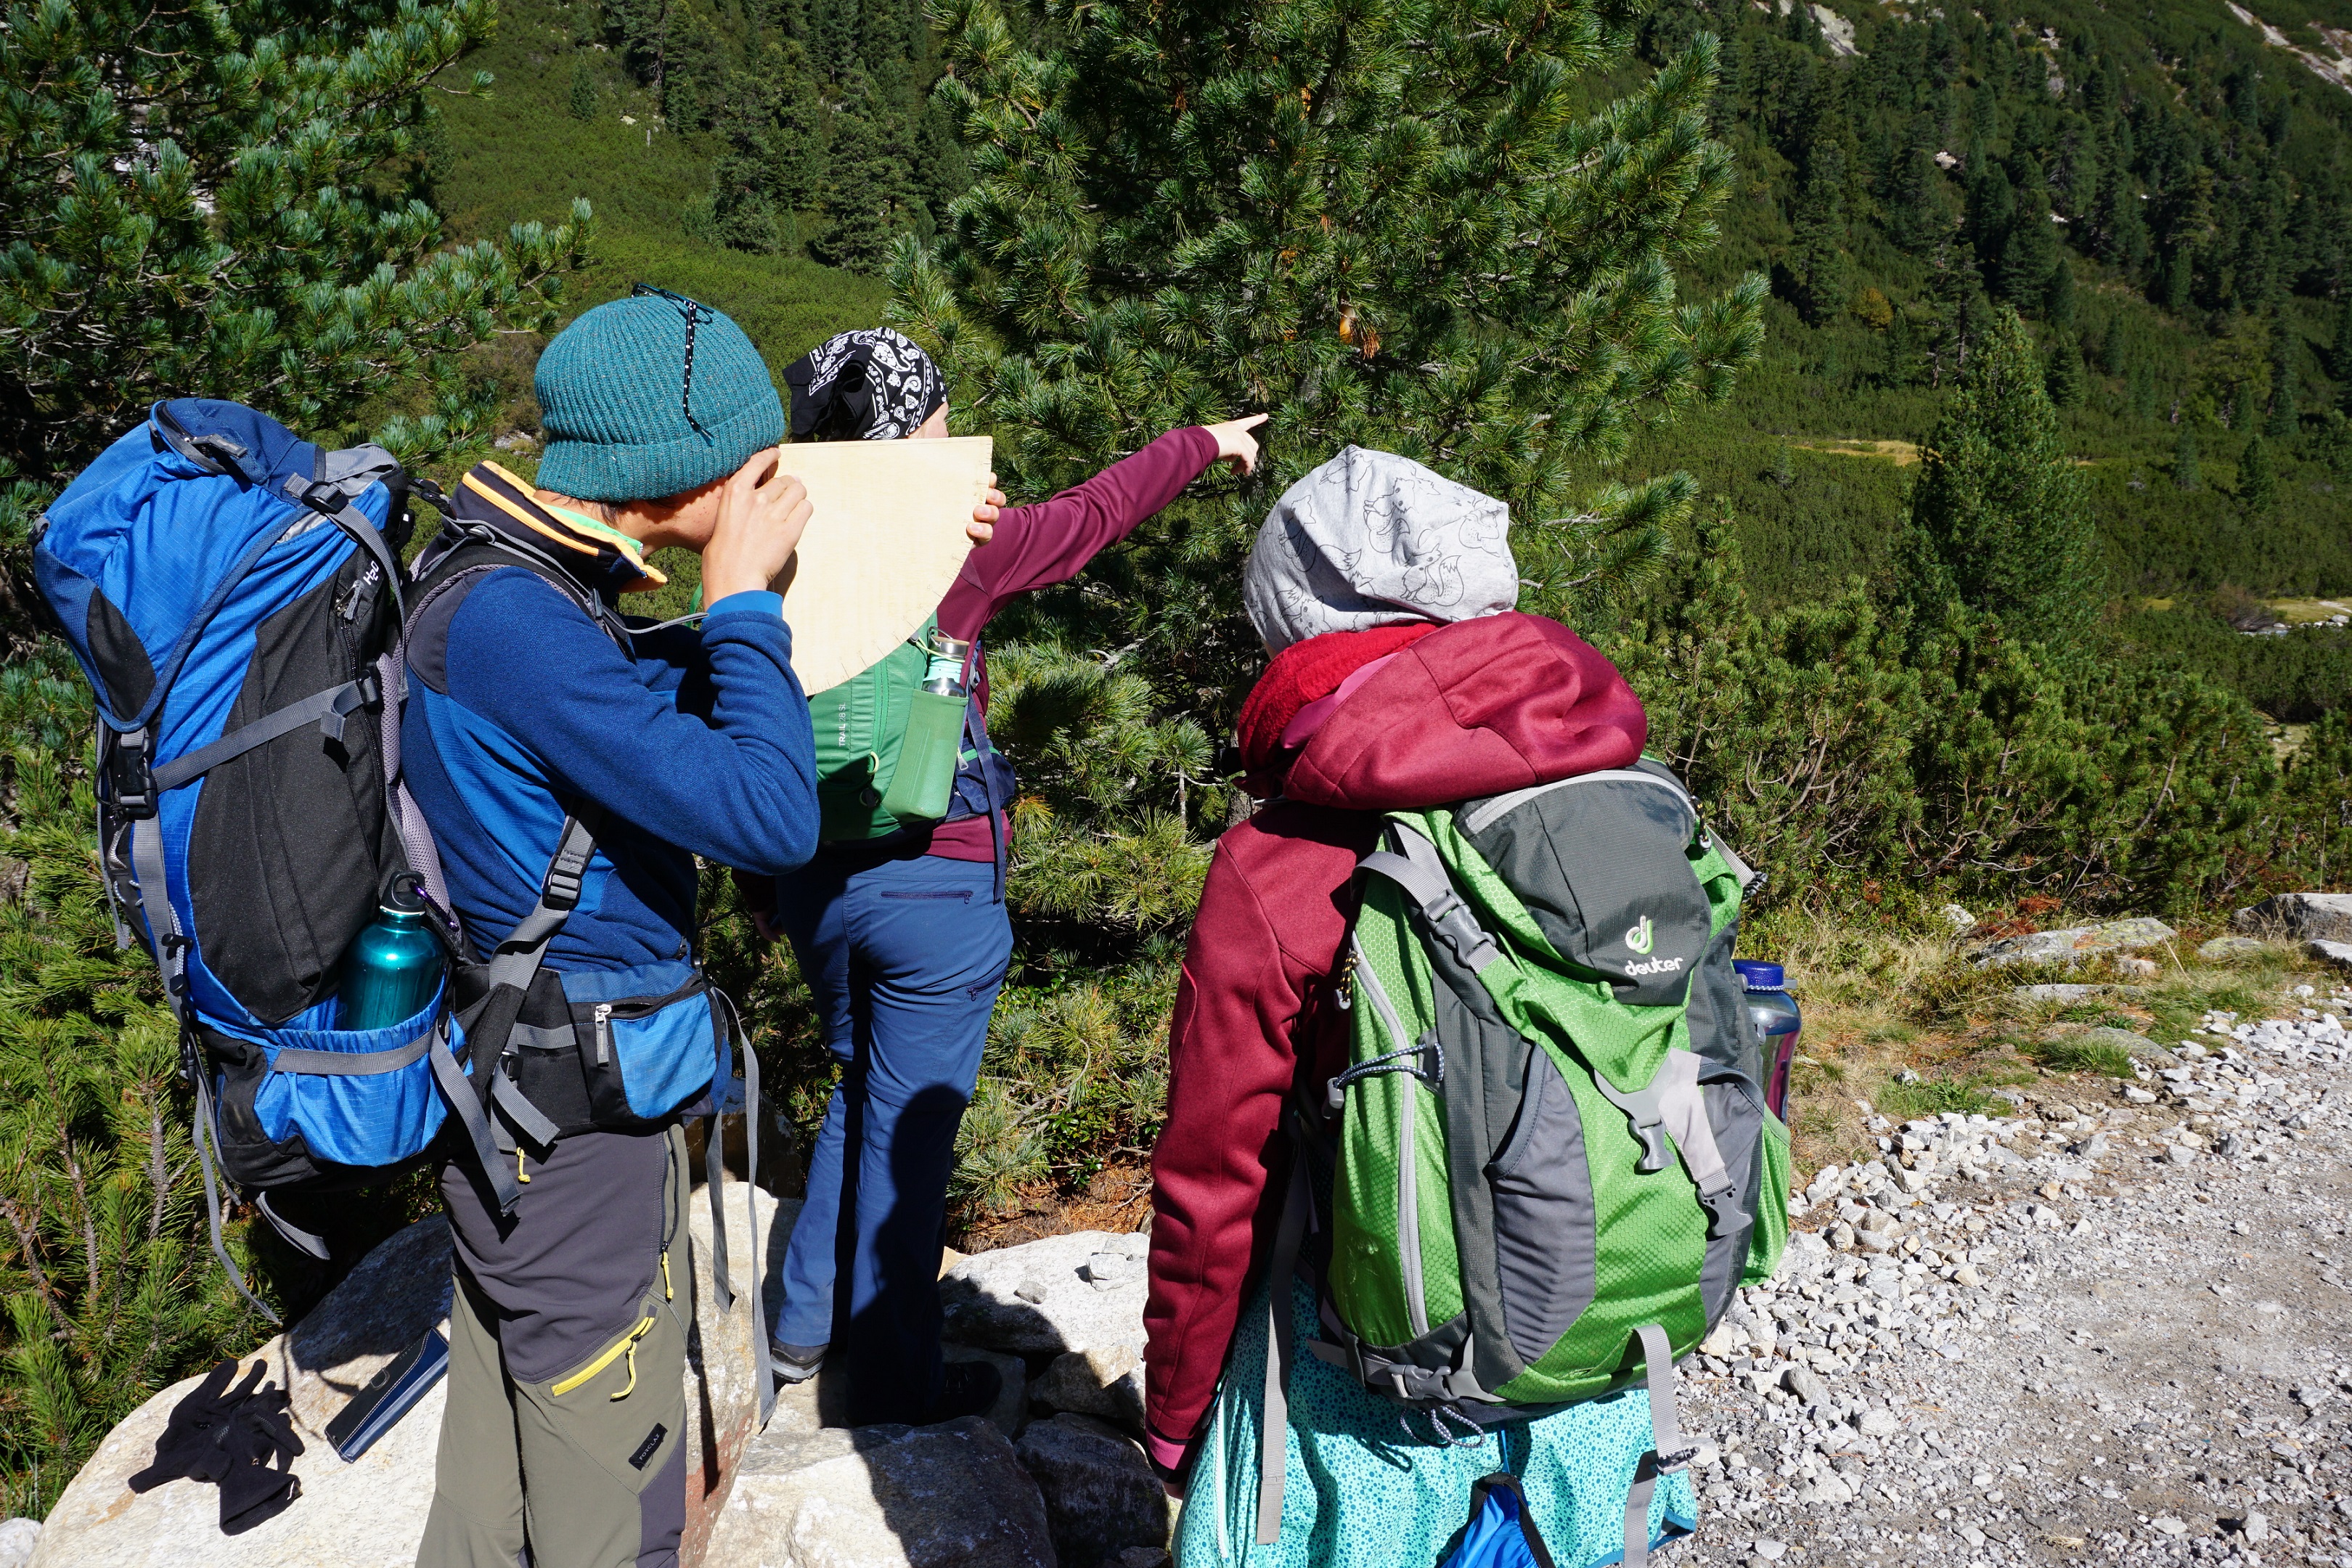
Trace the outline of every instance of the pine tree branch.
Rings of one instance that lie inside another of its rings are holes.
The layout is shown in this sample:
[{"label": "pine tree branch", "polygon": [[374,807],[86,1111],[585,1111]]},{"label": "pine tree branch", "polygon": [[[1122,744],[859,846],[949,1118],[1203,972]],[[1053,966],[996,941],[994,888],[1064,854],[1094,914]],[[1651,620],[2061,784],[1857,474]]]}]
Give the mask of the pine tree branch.
[{"label": "pine tree branch", "polygon": [[71,1323],[45,1269],[41,1266],[35,1233],[26,1224],[21,1208],[14,1198],[0,1196],[0,1215],[5,1216],[16,1237],[17,1252],[37,1292],[62,1332],[70,1331]]}]

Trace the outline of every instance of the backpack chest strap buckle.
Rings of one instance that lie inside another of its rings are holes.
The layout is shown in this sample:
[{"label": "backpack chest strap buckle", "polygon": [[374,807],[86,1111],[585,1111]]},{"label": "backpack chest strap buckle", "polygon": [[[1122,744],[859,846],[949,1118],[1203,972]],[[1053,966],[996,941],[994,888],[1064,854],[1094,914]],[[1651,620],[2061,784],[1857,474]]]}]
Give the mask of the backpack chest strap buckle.
[{"label": "backpack chest strap buckle", "polygon": [[103,770],[108,788],[108,804],[121,816],[136,820],[155,816],[158,792],[151,763],[152,754],[149,731],[144,729],[121,733],[101,723],[100,730]]}]

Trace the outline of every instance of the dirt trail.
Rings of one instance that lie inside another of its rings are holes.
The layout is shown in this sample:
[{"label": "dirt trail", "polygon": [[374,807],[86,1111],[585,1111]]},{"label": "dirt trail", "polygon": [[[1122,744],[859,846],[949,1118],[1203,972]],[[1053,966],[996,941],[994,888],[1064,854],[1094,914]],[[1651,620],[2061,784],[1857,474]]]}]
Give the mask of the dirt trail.
[{"label": "dirt trail", "polygon": [[1946,1565],[2098,1563],[2352,1563],[2352,1302],[2342,1269],[2352,1265],[2352,1173],[2343,1155],[2351,1124],[2352,991],[2290,998],[2276,1023],[2218,1014],[2134,1082],[2093,1079],[2051,1090],[2034,1114],[1877,1125],[1889,1146],[1878,1161],[1815,1183],[1782,1279],[1748,1293],[1688,1370],[1685,1423],[1711,1439],[1698,1464],[1703,1527],[1673,1560],[1706,1563]]}]

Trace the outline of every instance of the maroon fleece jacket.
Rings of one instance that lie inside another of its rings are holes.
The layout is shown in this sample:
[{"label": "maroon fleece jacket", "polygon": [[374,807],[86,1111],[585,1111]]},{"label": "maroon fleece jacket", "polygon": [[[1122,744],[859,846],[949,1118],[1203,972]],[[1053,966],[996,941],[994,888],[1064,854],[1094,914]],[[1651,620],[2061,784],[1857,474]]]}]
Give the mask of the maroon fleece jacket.
[{"label": "maroon fleece jacket", "polygon": [[[1216,459],[1216,438],[1202,426],[1175,429],[1088,479],[1040,503],[1003,509],[990,542],[971,551],[938,610],[939,626],[948,637],[971,641],[1007,602],[1021,593],[1062,583],[1077,575],[1099,552],[1127,538],[1139,523],[1161,510]],[[940,858],[985,862],[996,858],[996,837],[986,816],[974,816],[942,825],[930,832],[924,852]],[[979,702],[984,717],[987,701],[984,665],[978,679]]]},{"label": "maroon fleece jacket", "polygon": [[1289,763],[1279,797],[1219,839],[1187,950],[1171,1021],[1170,1116],[1155,1149],[1146,1355],[1146,1422],[1155,1459],[1172,1468],[1201,1429],[1233,1340],[1240,1308],[1270,1248],[1289,1153],[1279,1126],[1285,1095],[1343,1065],[1346,1034],[1325,1001],[1352,915],[1355,863],[1374,846],[1384,811],[1449,805],[1635,761],[1647,733],[1640,702],[1610,661],[1555,621],[1512,612],[1443,627],[1401,650],[1336,709]]}]

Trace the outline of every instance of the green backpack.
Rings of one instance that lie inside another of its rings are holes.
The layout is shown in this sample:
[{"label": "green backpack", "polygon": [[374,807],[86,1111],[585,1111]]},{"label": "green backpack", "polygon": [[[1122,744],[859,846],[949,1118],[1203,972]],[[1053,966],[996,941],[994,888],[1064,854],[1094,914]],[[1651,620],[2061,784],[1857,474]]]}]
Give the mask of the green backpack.
[{"label": "green backpack", "polygon": [[866,840],[944,819],[951,807],[959,766],[971,760],[963,748],[969,697],[922,690],[938,622],[934,615],[905,643],[854,678],[808,698],[814,731],[822,843]]},{"label": "green backpack", "polygon": [[[1307,1348],[1427,1419],[1441,1437],[1649,1383],[1654,1436],[1627,1502],[1626,1563],[1642,1562],[1654,1477],[1683,1463],[1671,1372],[1721,1317],[1738,1285],[1769,1276],[1787,1235],[1788,1132],[1766,1107],[1759,1047],[1731,960],[1747,866],[1703,828],[1688,794],[1663,763],[1640,763],[1435,810],[1391,813],[1380,847],[1360,861],[1361,898],[1336,1000],[1348,1010],[1350,1065],[1324,1086],[1321,1104],[1293,1107],[1294,1173],[1276,1248],[1275,1279],[1286,1279],[1305,1251],[1318,1282],[1323,1339]],[[1278,1539],[1289,1311],[1276,1289],[1258,1539]]]}]

